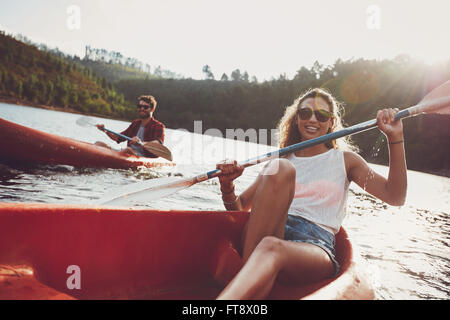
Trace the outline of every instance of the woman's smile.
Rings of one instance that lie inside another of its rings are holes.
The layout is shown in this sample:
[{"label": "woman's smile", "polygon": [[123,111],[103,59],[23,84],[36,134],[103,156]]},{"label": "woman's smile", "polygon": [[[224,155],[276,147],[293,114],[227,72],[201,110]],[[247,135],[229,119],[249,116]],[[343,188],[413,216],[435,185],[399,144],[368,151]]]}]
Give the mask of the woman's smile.
[{"label": "woman's smile", "polygon": [[307,125],[305,127],[308,132],[313,134],[317,132],[320,128],[315,126]]}]

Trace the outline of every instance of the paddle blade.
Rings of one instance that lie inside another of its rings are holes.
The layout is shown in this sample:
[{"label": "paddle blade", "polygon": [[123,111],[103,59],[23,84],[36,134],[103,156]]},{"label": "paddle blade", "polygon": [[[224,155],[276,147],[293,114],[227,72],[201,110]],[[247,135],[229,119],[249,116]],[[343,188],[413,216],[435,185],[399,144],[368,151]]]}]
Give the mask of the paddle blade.
[{"label": "paddle blade", "polygon": [[168,148],[157,141],[150,141],[152,142],[147,142],[143,143],[142,147],[147,151],[152,153],[157,156],[161,157],[170,161],[174,160],[173,159],[171,151]]},{"label": "paddle blade", "polygon": [[95,120],[91,118],[86,116],[82,116],[76,120],[76,124],[81,126],[83,127],[96,126],[96,122]]},{"label": "paddle blade", "polygon": [[174,177],[168,177],[166,178],[161,178],[148,180],[128,185],[109,195],[109,197],[102,199],[97,203],[103,205],[126,206],[132,206],[141,205],[148,202],[166,197],[190,186],[194,184],[194,182],[191,178],[187,179],[182,179]]},{"label": "paddle blade", "polygon": [[444,83],[438,87],[429,92],[422,100],[417,106],[419,112],[429,113],[446,114],[450,114],[450,80]]}]

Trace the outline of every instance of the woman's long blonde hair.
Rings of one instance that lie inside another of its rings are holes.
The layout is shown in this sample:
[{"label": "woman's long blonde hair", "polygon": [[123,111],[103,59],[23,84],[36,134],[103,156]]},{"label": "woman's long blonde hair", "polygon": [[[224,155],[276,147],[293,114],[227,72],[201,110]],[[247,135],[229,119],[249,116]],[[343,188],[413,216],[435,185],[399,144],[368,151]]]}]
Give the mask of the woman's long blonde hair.
[{"label": "woman's long blonde hair", "polygon": [[[337,131],[343,128],[342,124],[341,115],[343,108],[342,104],[337,101],[330,93],[323,89],[319,88],[310,89],[300,95],[300,97],[295,100],[293,104],[287,107],[285,112],[278,125],[279,147],[282,148],[295,144],[302,141],[302,138],[297,126],[297,113],[302,102],[309,98],[317,99],[319,97],[325,100],[329,104],[330,112],[334,115],[332,127],[329,129],[328,133]],[[352,151],[357,151],[357,148],[351,144],[349,138],[345,137],[338,140],[333,140],[324,144],[330,149],[338,149]]]}]

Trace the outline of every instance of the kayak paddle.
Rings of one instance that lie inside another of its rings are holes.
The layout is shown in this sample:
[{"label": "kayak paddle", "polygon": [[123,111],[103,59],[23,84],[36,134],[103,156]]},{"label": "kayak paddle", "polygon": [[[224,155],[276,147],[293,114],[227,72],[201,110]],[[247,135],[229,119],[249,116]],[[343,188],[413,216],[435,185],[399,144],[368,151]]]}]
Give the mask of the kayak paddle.
[{"label": "kayak paddle", "polygon": [[[149,141],[151,142],[137,143],[137,144],[147,151],[155,155],[166,159],[172,162],[172,155],[170,150],[166,147],[160,143],[156,141]],[[89,126],[96,126],[97,125],[94,119],[84,116],[77,119],[76,123],[79,125],[84,127]],[[131,142],[131,138],[119,133],[110,130],[103,127],[103,131],[108,132],[124,139]]]},{"label": "kayak paddle", "polygon": [[[100,202],[107,205],[120,204],[124,200],[131,200],[138,199],[144,196],[146,201],[154,200],[165,197],[195,184],[221,175],[221,170],[216,169],[193,177],[182,179],[177,179],[173,177],[153,179],[128,186],[128,192],[105,202]],[[248,160],[238,164],[245,168],[262,162],[281,157],[300,150],[349,135],[372,129],[377,127],[377,120],[373,119],[362,123],[351,126],[341,130],[295,144]],[[448,81],[430,92],[416,105],[403,110],[394,115],[396,120],[424,114],[430,114],[434,113],[443,114],[450,114],[450,81]]]}]

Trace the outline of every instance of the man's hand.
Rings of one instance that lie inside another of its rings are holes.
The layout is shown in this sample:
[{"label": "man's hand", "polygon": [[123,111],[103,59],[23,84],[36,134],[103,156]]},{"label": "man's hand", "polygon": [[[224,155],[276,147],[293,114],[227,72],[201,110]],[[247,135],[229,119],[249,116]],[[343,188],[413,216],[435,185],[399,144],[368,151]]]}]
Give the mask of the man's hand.
[{"label": "man's hand", "polygon": [[130,143],[133,145],[138,145],[142,144],[142,141],[136,136],[132,138],[131,137]]}]

